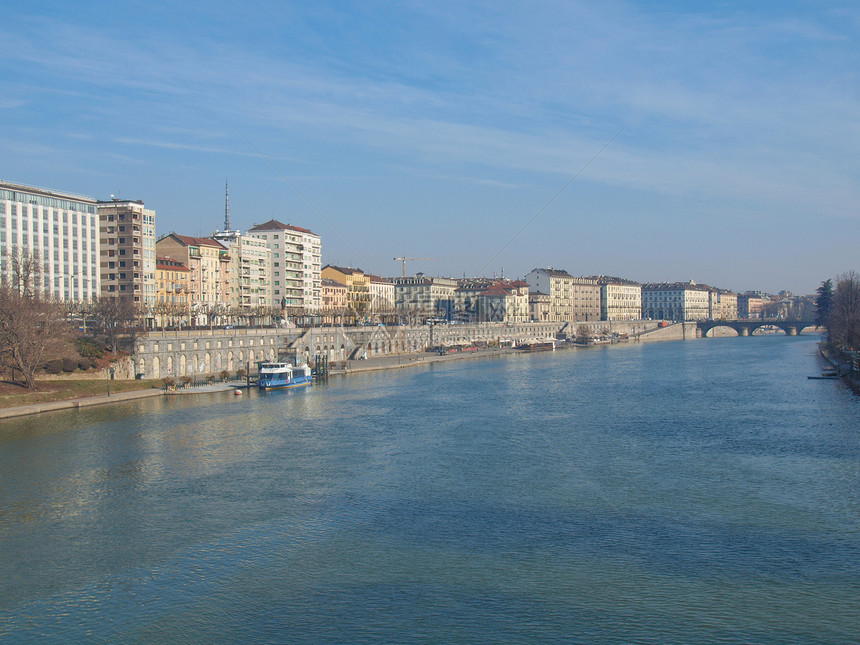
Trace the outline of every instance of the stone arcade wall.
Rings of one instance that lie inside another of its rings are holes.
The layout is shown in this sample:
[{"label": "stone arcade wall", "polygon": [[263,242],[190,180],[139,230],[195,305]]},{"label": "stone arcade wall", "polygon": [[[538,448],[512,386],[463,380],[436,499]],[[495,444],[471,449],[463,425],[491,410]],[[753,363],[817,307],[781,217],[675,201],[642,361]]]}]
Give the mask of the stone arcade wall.
[{"label": "stone arcade wall", "polygon": [[[364,356],[368,358],[424,351],[428,346],[466,344],[476,341],[498,342],[508,340],[516,342],[554,337],[564,323],[479,323],[470,325],[329,327],[307,329],[274,329],[200,330],[176,332],[150,332],[137,340],[132,361],[134,375],[139,374],[146,378],[216,375],[225,370],[233,374],[239,367],[255,371],[257,361],[276,360],[280,356],[310,361],[318,354],[327,356],[330,361],[342,361]],[[604,322],[572,323],[564,330],[572,337],[583,324],[594,333],[618,332],[636,335],[657,328],[654,321]]]}]

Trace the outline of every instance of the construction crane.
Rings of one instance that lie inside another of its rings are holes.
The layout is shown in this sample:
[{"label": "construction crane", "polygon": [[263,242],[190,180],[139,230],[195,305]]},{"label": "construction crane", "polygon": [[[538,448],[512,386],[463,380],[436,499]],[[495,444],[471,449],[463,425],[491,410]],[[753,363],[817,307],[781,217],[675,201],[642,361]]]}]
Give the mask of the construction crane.
[{"label": "construction crane", "polygon": [[402,261],[402,277],[406,278],[406,262],[409,261],[435,260],[439,258],[429,258],[407,257],[405,256],[392,258],[396,261]]}]

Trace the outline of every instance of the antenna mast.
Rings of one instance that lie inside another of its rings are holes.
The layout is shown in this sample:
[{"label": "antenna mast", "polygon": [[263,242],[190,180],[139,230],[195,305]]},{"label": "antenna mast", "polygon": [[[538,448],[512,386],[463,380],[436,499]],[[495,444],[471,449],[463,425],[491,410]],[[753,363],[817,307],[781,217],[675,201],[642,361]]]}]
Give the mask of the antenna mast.
[{"label": "antenna mast", "polygon": [[230,221],[229,202],[229,193],[228,182],[225,178],[225,231],[230,231],[231,229]]}]

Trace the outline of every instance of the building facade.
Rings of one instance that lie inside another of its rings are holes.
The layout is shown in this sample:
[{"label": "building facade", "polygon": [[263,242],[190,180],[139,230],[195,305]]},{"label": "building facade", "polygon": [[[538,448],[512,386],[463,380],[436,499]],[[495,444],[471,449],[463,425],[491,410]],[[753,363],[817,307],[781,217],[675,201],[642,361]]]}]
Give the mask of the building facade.
[{"label": "building facade", "polygon": [[175,233],[171,233],[156,241],[157,255],[179,261],[190,270],[189,283],[192,323],[198,325],[206,325],[231,320],[233,316],[231,309],[231,258],[229,250],[219,242],[213,239],[180,235]]},{"label": "building facade", "polygon": [[551,268],[533,269],[525,278],[531,291],[544,293],[550,296],[549,322],[578,321],[595,321],[600,319],[600,287],[596,280],[591,278],[574,277],[565,271]]},{"label": "building facade", "polygon": [[190,319],[190,270],[180,261],[165,257],[156,257],[156,302],[154,311],[156,324],[161,327],[179,327],[187,324]]},{"label": "building facade", "polygon": [[742,319],[761,319],[763,308],[765,304],[765,300],[760,294],[754,293],[746,293],[737,295],[738,311],[738,317]]},{"label": "building facade", "polygon": [[414,276],[394,278],[395,309],[400,313],[418,317],[436,317],[440,311],[449,311],[453,308],[454,300],[454,293],[457,286],[457,281],[449,278],[427,277],[420,274]]},{"label": "building facade", "polygon": [[530,321],[535,322],[545,322],[549,321],[551,306],[551,300],[550,295],[542,292],[529,290],[529,309]]},{"label": "building facade", "polygon": [[643,314],[645,318],[661,320],[688,321],[707,320],[710,316],[710,288],[691,281],[687,283],[650,283],[642,286],[642,302]]},{"label": "building facade", "polygon": [[371,305],[371,281],[369,276],[365,274],[359,269],[329,265],[322,269],[321,274],[322,278],[336,281],[347,287],[347,308],[353,318],[360,318],[369,313]]},{"label": "building facade", "polygon": [[283,309],[316,312],[321,308],[321,241],[320,236],[307,229],[282,223],[273,219],[266,223],[254,226],[247,232],[249,236],[264,240],[271,252],[272,301]]},{"label": "building facade", "polygon": [[716,289],[712,289],[709,294],[709,305],[710,313],[709,318],[715,320],[736,320],[738,317],[738,298],[737,294],[726,290]]},{"label": "building facade", "polygon": [[342,324],[348,304],[348,287],[338,281],[326,278],[322,278],[321,283],[322,302],[321,313],[324,324]]},{"label": "building facade", "polygon": [[386,278],[374,275],[368,274],[370,281],[370,312],[377,314],[381,314],[392,313],[395,308],[394,282]]},{"label": "building facade", "polygon": [[101,293],[100,248],[98,202],[92,198],[0,181],[0,283],[9,284],[14,280],[14,257],[37,257],[39,266],[38,276],[34,276],[38,283],[31,286],[60,300],[81,302],[98,297]]},{"label": "building facade", "polygon": [[597,279],[601,290],[601,320],[612,321],[619,321],[638,320],[642,318],[642,287],[639,283],[619,278],[598,277]]},{"label": "building facade", "polygon": [[115,199],[97,203],[100,223],[101,285],[101,296],[122,299],[147,307],[154,306],[157,298],[156,279],[156,260],[155,211],[145,208],[142,200],[129,201]]},{"label": "building facade", "polygon": [[237,231],[226,230],[213,233],[211,237],[229,250],[230,262],[229,270],[230,274],[228,298],[233,319],[245,323],[250,323],[264,312],[268,312],[274,306],[271,289],[271,253],[265,241],[256,237],[241,234]]}]

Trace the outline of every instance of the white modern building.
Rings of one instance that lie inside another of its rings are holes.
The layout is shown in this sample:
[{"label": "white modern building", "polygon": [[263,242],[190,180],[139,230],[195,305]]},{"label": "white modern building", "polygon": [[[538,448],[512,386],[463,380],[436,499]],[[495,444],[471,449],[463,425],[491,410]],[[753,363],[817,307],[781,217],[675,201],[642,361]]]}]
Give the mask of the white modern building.
[{"label": "white modern building", "polygon": [[41,273],[33,287],[58,299],[69,301],[85,301],[99,296],[101,289],[99,267],[100,247],[98,201],[88,197],[0,181],[0,283],[7,284],[13,279],[12,257],[38,257]]},{"label": "white modern building", "polygon": [[247,231],[248,235],[265,241],[271,253],[271,272],[272,286],[271,290],[273,306],[280,306],[285,309],[301,309],[307,312],[318,312],[321,307],[321,241],[320,236],[307,229],[282,223],[274,219],[262,224],[256,225]]}]

